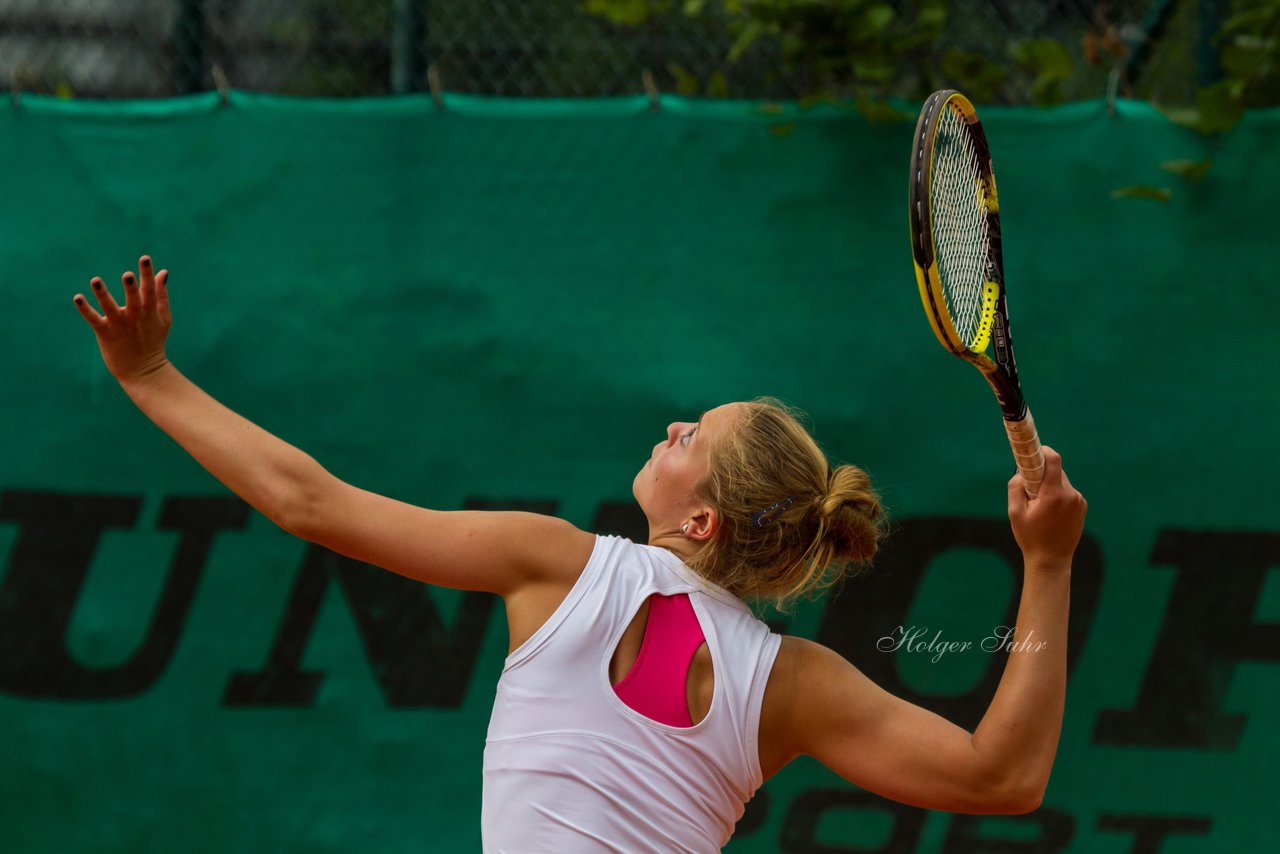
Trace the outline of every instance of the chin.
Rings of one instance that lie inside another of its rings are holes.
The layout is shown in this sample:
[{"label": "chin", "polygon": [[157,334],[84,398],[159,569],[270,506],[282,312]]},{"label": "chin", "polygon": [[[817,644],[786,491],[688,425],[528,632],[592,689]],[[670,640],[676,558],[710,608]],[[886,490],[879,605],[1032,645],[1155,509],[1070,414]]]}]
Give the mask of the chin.
[{"label": "chin", "polygon": [[640,506],[643,507],[643,502],[641,496],[641,490],[640,486],[642,478],[644,474],[643,468],[633,479],[632,488],[632,493],[633,497]]}]

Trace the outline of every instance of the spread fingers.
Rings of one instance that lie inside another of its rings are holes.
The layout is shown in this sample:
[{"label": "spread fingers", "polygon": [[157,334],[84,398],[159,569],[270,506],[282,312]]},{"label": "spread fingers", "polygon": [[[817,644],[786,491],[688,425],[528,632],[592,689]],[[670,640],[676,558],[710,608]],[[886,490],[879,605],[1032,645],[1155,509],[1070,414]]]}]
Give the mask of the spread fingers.
[{"label": "spread fingers", "polygon": [[122,274],[121,280],[124,287],[125,299],[125,304],[121,309],[126,310],[132,309],[136,310],[141,307],[144,301],[140,294],[137,280],[133,273],[130,271]]},{"label": "spread fingers", "polygon": [[154,270],[150,256],[142,256],[139,261],[139,267],[141,282],[140,290],[141,304],[145,306],[155,301],[156,285]]},{"label": "spread fingers", "polygon": [[102,280],[98,277],[94,277],[91,281],[91,286],[96,297],[102,309],[104,317],[109,320],[115,318],[120,314],[121,310]]},{"label": "spread fingers", "polygon": [[81,294],[77,293],[74,298],[74,303],[84,318],[90,323],[91,327],[97,330],[101,329],[105,324],[105,318],[93,309],[89,304],[87,299]]}]

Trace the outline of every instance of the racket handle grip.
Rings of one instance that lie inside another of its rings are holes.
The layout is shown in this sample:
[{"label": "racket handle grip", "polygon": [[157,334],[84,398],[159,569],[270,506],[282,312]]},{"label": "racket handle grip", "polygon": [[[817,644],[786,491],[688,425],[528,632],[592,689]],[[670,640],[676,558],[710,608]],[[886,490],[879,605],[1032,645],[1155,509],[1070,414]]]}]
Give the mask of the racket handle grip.
[{"label": "racket handle grip", "polygon": [[1025,491],[1029,497],[1036,497],[1043,479],[1045,464],[1040,442],[1032,415],[1028,407],[1024,418],[1019,421],[1004,421],[1005,427],[1019,472],[1023,478]]}]

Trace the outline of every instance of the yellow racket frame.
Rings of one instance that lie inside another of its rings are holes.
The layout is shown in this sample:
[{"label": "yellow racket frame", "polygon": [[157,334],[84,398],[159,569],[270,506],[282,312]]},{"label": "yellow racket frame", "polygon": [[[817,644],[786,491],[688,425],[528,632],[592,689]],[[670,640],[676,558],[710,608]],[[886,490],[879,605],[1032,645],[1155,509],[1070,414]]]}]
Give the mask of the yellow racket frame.
[{"label": "yellow racket frame", "polygon": [[[919,294],[933,333],[946,350],[976,366],[994,391],[1004,413],[1004,422],[1008,438],[1028,495],[1035,497],[1044,474],[1044,461],[1035,424],[1023,397],[1015,366],[1002,281],[986,280],[983,285],[979,318],[972,342],[966,343],[953,322],[939,273],[932,223],[933,137],[941,111],[953,108],[969,125],[979,125],[973,135],[978,158],[985,163],[980,183],[975,182],[974,192],[980,194],[993,230],[988,234],[994,245],[994,275],[1003,278],[1000,250],[1002,239],[999,223],[999,206],[989,151],[974,105],[956,90],[941,90],[930,96],[921,112],[914,137],[911,183],[909,192],[910,224],[913,258]],[[994,336],[996,359],[986,354]]]},{"label": "yellow racket frame", "polygon": [[[940,277],[932,233],[930,229],[923,235],[928,241],[928,255],[931,260],[926,269],[918,263],[914,265],[921,298],[934,334],[946,349],[971,361],[986,373],[997,370],[996,364],[986,353],[990,340],[1001,287],[999,283],[988,281],[983,286],[981,314],[973,342],[967,345],[952,321]],[[979,120],[974,105],[961,93],[953,92],[937,106],[938,112],[954,107],[965,121],[973,125]],[[999,214],[999,207],[994,178],[984,174],[981,190],[975,184],[975,192],[981,192],[988,212]],[[925,187],[931,185],[933,164],[931,160]]]}]

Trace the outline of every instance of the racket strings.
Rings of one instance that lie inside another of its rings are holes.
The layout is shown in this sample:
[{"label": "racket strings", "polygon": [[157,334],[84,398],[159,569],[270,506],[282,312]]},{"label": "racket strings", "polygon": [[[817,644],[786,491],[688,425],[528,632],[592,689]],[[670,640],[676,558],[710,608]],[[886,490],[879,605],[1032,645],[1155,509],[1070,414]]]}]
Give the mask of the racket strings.
[{"label": "racket strings", "polygon": [[942,288],[953,323],[966,346],[972,346],[982,322],[984,285],[987,279],[988,225],[986,190],[978,157],[968,123],[957,110],[948,106],[943,109],[938,121],[931,178],[931,210],[935,251]]}]

